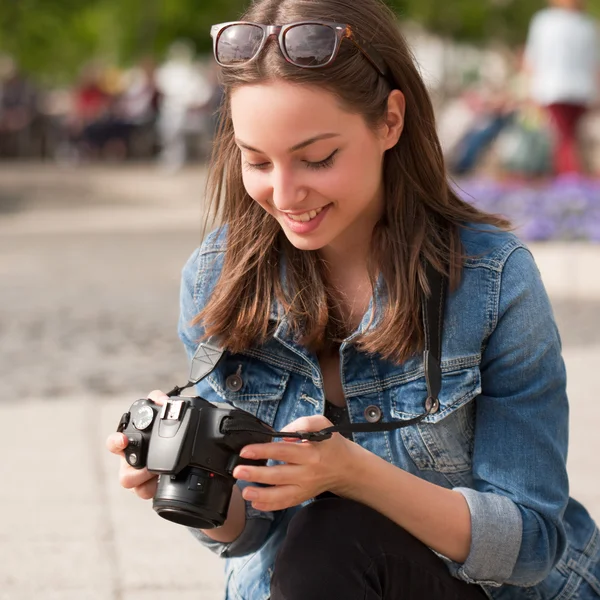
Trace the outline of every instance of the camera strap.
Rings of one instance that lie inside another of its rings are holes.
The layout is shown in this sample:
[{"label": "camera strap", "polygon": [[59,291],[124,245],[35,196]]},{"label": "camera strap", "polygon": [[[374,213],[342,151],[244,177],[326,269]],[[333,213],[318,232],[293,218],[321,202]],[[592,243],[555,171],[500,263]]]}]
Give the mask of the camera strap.
[{"label": "camera strap", "polygon": [[[437,271],[427,261],[426,273],[430,291],[428,295],[423,292],[422,313],[425,346],[423,354],[424,373],[426,382],[427,394],[424,404],[424,412],[415,418],[389,423],[357,423],[330,427],[317,432],[277,432],[265,425],[251,424],[244,420],[239,421],[234,418],[225,419],[222,428],[222,433],[247,432],[267,434],[274,438],[279,437],[310,441],[321,441],[331,438],[333,433],[358,433],[390,431],[418,424],[439,409],[439,395],[442,383],[441,361],[442,351],[442,336],[448,283],[447,278]],[[170,397],[177,396],[184,390],[194,385],[213,371],[225,353],[225,349],[210,341],[200,344],[192,360],[190,379],[187,385],[183,387],[177,386],[166,395]]]}]

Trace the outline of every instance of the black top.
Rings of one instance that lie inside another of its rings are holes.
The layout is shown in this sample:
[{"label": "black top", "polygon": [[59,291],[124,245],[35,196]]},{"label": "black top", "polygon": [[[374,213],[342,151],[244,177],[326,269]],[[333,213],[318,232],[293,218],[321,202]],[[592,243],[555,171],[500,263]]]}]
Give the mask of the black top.
[{"label": "black top", "polygon": [[[350,425],[351,423],[348,411],[347,406],[339,407],[326,400],[325,405],[324,416],[330,420],[334,426],[339,426]],[[347,438],[352,440],[352,433],[341,433]]]}]

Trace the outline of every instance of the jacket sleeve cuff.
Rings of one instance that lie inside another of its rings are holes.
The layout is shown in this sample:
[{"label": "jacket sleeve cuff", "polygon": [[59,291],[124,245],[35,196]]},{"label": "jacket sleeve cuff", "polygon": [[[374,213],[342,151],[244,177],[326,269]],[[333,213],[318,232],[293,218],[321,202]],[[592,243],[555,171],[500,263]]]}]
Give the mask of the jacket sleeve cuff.
[{"label": "jacket sleeve cuff", "polygon": [[[271,512],[265,512],[255,509],[249,501],[245,501],[245,507],[246,521],[245,526],[242,532],[234,541],[227,543],[219,542],[214,540],[200,529],[188,528],[192,534],[197,539],[206,547],[214,553],[223,558],[230,558],[243,556],[256,551],[264,542],[268,536],[273,522],[275,518],[275,513]],[[238,481],[236,485],[242,489],[248,485],[248,482]]]},{"label": "jacket sleeve cuff", "polygon": [[451,563],[449,567],[454,576],[467,582],[498,587],[509,579],[515,567],[520,550],[522,539],[522,516],[516,504],[507,497],[497,494],[479,492],[469,488],[454,488],[465,497],[470,511],[472,536],[470,552],[464,564]]},{"label": "jacket sleeve cuff", "polygon": [[201,530],[190,528],[191,533],[206,547],[214,553],[223,558],[230,558],[243,556],[256,551],[260,544],[257,545],[257,540],[266,540],[271,524],[269,520],[262,518],[251,518],[246,520],[246,525],[243,531],[237,539],[229,543],[223,543],[214,540]]}]

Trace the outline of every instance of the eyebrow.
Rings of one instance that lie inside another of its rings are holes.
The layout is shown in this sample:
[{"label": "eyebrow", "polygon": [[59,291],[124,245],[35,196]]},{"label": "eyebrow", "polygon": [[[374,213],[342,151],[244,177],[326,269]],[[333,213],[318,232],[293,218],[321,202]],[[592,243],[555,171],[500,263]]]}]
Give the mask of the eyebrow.
[{"label": "eyebrow", "polygon": [[[311,138],[300,143],[295,145],[287,150],[290,154],[322,140],[329,139],[340,136],[340,134],[338,133],[326,133]],[[249,151],[257,153],[264,154],[262,151],[252,147],[244,142],[236,138],[235,140],[238,145],[243,148]]]}]

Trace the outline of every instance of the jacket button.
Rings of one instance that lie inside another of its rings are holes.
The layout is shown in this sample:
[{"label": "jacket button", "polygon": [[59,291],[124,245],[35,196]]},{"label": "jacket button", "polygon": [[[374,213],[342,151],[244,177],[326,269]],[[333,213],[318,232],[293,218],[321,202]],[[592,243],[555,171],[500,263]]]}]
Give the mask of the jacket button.
[{"label": "jacket button", "polygon": [[238,392],[243,386],[243,381],[241,377],[237,374],[233,374],[226,378],[225,384],[228,390],[234,392]]},{"label": "jacket button", "polygon": [[364,412],[364,417],[368,423],[376,423],[380,421],[382,417],[382,413],[381,409],[377,406],[372,405],[366,408]]},{"label": "jacket button", "polygon": [[440,407],[439,400],[436,398],[428,397],[426,401],[425,406],[426,412],[430,414],[434,414],[437,413]]}]

